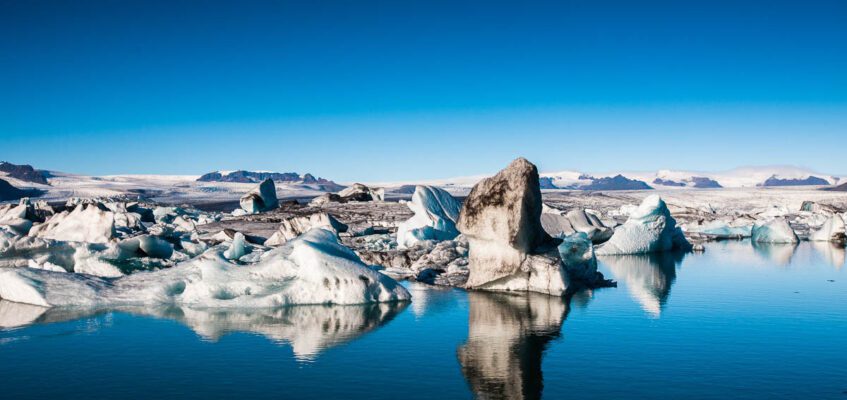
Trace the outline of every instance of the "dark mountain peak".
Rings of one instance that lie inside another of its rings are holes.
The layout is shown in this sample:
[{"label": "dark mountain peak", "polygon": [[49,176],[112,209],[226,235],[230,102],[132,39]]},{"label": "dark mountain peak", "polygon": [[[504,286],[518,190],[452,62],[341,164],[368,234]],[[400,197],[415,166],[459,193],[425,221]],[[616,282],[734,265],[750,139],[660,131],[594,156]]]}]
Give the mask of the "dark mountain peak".
[{"label": "dark mountain peak", "polygon": [[0,171],[5,172],[10,177],[23,181],[41,184],[45,185],[49,185],[47,178],[49,174],[46,171],[36,170],[30,165],[18,165],[4,161],[0,163]]},{"label": "dark mountain peak", "polygon": [[24,197],[36,197],[42,195],[43,191],[34,189],[28,190],[20,189],[12,185],[8,182],[0,178],[0,201],[17,200]]},{"label": "dark mountain peak", "polygon": [[762,186],[768,187],[791,186],[823,185],[829,185],[829,181],[819,177],[813,176],[808,176],[807,178],[799,179],[782,179],[777,177],[777,175],[773,175],[764,182]]},{"label": "dark mountain peak", "polygon": [[651,190],[653,188],[643,181],[630,179],[619,174],[612,177],[594,178],[590,184],[582,185],[579,189],[588,190]]},{"label": "dark mountain peak", "polygon": [[334,182],[323,178],[317,177],[309,173],[302,175],[295,172],[286,172],[282,173],[274,172],[258,172],[241,170],[225,173],[218,171],[208,173],[201,176],[197,181],[204,182],[224,182],[247,183],[259,183],[267,179],[271,180],[278,183],[299,183],[311,185],[318,190],[332,192],[340,190],[345,187]]}]

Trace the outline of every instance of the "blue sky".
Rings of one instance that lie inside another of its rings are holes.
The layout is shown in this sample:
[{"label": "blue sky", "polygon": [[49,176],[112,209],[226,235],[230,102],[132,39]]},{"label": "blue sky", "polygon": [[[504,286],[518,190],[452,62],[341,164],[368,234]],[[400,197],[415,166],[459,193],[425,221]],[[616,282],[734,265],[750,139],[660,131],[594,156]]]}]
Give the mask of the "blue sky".
[{"label": "blue sky", "polygon": [[588,171],[673,169],[721,170],[744,165],[793,164],[835,174],[847,173],[844,157],[847,128],[847,1],[644,1],[471,2],[445,1],[198,2],[190,1],[0,1],[0,158],[43,168],[90,174],[147,173],[197,174],[216,169],[252,169],[309,172],[341,181],[438,178],[492,172],[522,154],[546,170],[574,169]]}]

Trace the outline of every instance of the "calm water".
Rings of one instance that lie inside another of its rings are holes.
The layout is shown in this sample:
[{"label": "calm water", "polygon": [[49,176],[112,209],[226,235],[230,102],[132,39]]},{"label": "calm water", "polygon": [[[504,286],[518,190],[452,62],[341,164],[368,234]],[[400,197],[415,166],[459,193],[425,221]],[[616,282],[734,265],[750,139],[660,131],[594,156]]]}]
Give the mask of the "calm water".
[{"label": "calm water", "polygon": [[820,398],[847,399],[847,276],[843,248],[805,243],[797,247],[754,247],[748,242],[711,243],[704,254],[601,258],[602,272],[619,282],[619,287],[578,294],[569,300],[545,296],[512,296],[410,285],[415,300],[410,304],[357,307],[299,307],[263,312],[216,312],[173,308],[70,311],[49,310],[3,302],[0,307],[0,389],[3,399],[46,398],[265,398],[365,398],[369,399],[466,398],[666,398],[713,399],[736,398]]}]

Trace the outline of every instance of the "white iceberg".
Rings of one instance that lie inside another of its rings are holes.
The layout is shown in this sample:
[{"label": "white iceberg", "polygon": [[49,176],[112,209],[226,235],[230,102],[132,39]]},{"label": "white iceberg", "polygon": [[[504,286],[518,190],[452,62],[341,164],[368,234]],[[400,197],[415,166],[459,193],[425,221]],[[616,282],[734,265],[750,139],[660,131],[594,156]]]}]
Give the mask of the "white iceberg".
[{"label": "white iceberg", "polygon": [[106,279],[87,275],[62,273],[26,268],[0,270],[0,299],[42,306],[108,306],[168,304],[200,307],[241,308],[265,308],[299,304],[356,304],[410,300],[411,296],[405,288],[390,278],[375,271],[364,264],[353,251],[339,244],[333,233],[322,229],[314,229],[281,247],[264,254],[259,262],[249,265],[240,265],[229,262],[218,252],[207,252],[202,256],[167,269],[137,273],[114,279]]},{"label": "white iceberg", "polygon": [[116,236],[115,223],[115,213],[101,209],[98,204],[79,204],[73,211],[56,214],[44,223],[33,226],[29,233],[29,236],[64,241],[95,243],[108,243]]},{"label": "white iceberg", "polygon": [[781,243],[783,244],[798,243],[799,239],[785,218],[775,218],[764,222],[754,224],[751,234],[751,241],[758,243]]},{"label": "white iceberg", "polygon": [[278,246],[283,244],[314,228],[324,228],[336,233],[347,231],[348,227],[328,213],[316,213],[308,216],[292,217],[286,219],[281,222],[279,227],[264,244],[267,246]]},{"label": "white iceberg", "polygon": [[460,203],[447,192],[439,188],[428,186],[417,186],[410,202],[406,203],[415,216],[399,224],[397,232],[397,243],[400,248],[410,247],[421,241],[430,240],[451,240],[460,234],[456,227],[461,207]]},{"label": "white iceberg", "polygon": [[811,234],[809,238],[810,241],[820,241],[843,242],[847,239],[847,232],[845,232],[845,224],[843,219],[837,215],[833,215],[816,231]]},{"label": "white iceberg", "polygon": [[677,250],[687,250],[692,247],[685,238],[683,233],[670,213],[664,201],[658,195],[651,195],[644,199],[641,205],[631,213],[628,220],[615,231],[610,240],[596,250],[598,255],[638,254]]}]

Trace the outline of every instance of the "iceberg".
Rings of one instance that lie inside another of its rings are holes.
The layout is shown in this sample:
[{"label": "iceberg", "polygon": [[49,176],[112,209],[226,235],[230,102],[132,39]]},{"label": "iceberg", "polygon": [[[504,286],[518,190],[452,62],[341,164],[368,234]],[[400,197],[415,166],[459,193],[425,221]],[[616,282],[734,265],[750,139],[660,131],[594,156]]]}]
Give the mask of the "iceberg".
[{"label": "iceberg", "polygon": [[630,214],[629,218],[624,224],[617,228],[611,238],[597,250],[597,255],[609,255],[638,254],[676,250],[690,250],[691,246],[671,215],[664,201],[658,195],[651,195],[644,199],[640,206]]},{"label": "iceberg", "polygon": [[575,230],[586,234],[593,243],[602,243],[608,240],[613,235],[613,230],[605,226],[596,215],[587,212],[581,209],[574,209],[567,213],[566,216]]},{"label": "iceberg", "polygon": [[845,222],[839,215],[833,215],[816,231],[811,234],[809,238],[810,241],[819,241],[844,242],[847,238],[847,232],[845,232]]},{"label": "iceberg", "polygon": [[785,218],[775,218],[764,222],[754,224],[751,233],[751,241],[758,243],[778,243],[785,244],[798,243],[799,239]]},{"label": "iceberg", "polygon": [[347,231],[348,227],[331,215],[327,213],[316,213],[308,216],[291,217],[282,221],[277,231],[272,234],[270,238],[265,242],[265,246],[278,246],[283,244],[314,228],[323,228],[338,233]]},{"label": "iceberg", "polygon": [[116,237],[115,220],[115,213],[104,209],[103,205],[97,204],[79,204],[70,212],[66,211],[55,215],[42,224],[35,225],[29,232],[29,236],[64,241],[95,243],[107,243]]},{"label": "iceberg", "polygon": [[460,234],[456,225],[462,205],[446,191],[439,188],[428,186],[417,186],[410,202],[406,203],[415,216],[399,224],[397,231],[397,242],[399,248],[411,247],[419,242],[427,240],[451,240]]},{"label": "iceberg", "polygon": [[[565,294],[572,282],[557,248],[563,240],[552,238],[541,226],[542,203],[537,168],[524,158],[518,158],[496,175],[482,180],[474,186],[462,208],[457,225],[458,230],[467,237],[469,244],[469,273],[467,287],[475,289],[536,292],[559,296]],[[582,283],[592,286],[603,278],[595,270],[591,280]],[[580,276],[585,276],[584,271],[578,271]]]},{"label": "iceberg", "polygon": [[273,180],[269,179],[264,179],[259,185],[243,196],[240,200],[240,207],[248,213],[253,214],[269,211],[279,207],[279,202],[276,193],[276,189]]},{"label": "iceberg", "polygon": [[372,188],[359,183],[354,183],[353,185],[340,191],[337,195],[345,201],[343,202],[352,201],[384,201],[385,192],[384,188]]},{"label": "iceberg", "polygon": [[42,306],[111,307],[115,306],[168,304],[193,307],[228,308],[267,308],[299,304],[357,304],[411,300],[409,292],[397,282],[365,265],[353,251],[341,245],[333,232],[318,228],[310,231],[283,246],[265,253],[256,264],[241,265],[230,262],[218,251],[209,251],[199,257],[167,269],[140,272],[117,278],[103,278],[81,274],[72,274],[25,268],[7,269],[0,271],[0,299]]}]

